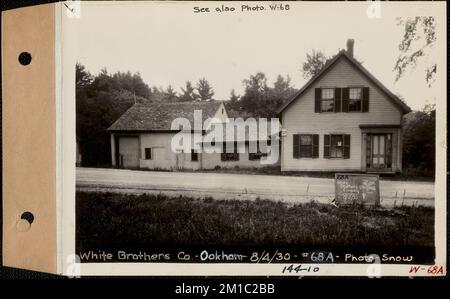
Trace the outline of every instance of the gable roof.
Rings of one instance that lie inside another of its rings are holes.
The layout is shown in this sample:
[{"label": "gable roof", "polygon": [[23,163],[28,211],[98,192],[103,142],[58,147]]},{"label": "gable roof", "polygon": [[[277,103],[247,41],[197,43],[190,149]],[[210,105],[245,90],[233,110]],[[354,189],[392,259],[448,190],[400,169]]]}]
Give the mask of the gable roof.
[{"label": "gable roof", "polygon": [[377,87],[398,107],[399,107],[404,114],[411,112],[411,108],[399,98],[394,94],[377,79],[365,68],[354,58],[348,54],[345,50],[341,50],[338,54],[328,61],[326,63],[323,68],[304,85],[295,95],[277,110],[277,114],[279,114],[287,108],[291,104],[307,91],[313,84],[317,80],[327,73],[340,59],[347,59],[350,63],[353,66],[359,71],[370,81]]},{"label": "gable roof", "polygon": [[117,120],[107,129],[110,131],[170,131],[172,122],[175,119],[181,117],[188,119],[193,126],[194,118],[194,110],[202,110],[203,121],[214,116],[222,103],[221,101],[209,101],[207,102],[187,102],[155,103],[143,104],[139,103],[135,104],[130,108]]}]

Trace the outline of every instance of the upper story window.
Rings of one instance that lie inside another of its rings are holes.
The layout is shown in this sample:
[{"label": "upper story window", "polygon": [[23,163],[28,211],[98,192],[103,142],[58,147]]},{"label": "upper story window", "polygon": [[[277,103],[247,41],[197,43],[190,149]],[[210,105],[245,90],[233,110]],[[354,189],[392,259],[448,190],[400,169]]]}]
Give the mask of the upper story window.
[{"label": "upper story window", "polygon": [[316,113],[331,112],[369,112],[369,87],[348,87],[340,88],[342,87],[331,88],[327,87],[321,88],[315,88],[315,103],[314,110]]},{"label": "upper story window", "polygon": [[351,112],[361,112],[362,110],[362,88],[358,87],[359,88],[349,88],[349,92],[348,111]]},{"label": "upper story window", "polygon": [[321,101],[320,112],[334,112],[334,108],[335,90],[334,88],[322,88],[321,91]]}]

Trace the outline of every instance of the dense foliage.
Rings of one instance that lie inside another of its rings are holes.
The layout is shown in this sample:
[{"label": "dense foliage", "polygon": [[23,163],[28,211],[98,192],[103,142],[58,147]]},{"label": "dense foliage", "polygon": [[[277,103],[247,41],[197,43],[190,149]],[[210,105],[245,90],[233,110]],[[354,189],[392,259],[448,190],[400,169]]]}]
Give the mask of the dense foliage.
[{"label": "dense foliage", "polygon": [[435,146],[436,114],[435,105],[428,105],[421,111],[414,111],[404,116],[403,131],[403,169],[411,175],[430,176],[434,175],[435,171]]}]

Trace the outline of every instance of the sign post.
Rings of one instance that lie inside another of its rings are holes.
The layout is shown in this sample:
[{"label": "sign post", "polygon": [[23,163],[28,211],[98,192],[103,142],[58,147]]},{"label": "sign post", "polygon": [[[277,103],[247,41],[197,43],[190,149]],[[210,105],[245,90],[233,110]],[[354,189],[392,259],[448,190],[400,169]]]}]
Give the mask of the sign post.
[{"label": "sign post", "polygon": [[379,176],[374,174],[363,174],[341,173],[335,173],[335,198],[337,204],[346,205],[358,204],[363,205],[380,206]]}]

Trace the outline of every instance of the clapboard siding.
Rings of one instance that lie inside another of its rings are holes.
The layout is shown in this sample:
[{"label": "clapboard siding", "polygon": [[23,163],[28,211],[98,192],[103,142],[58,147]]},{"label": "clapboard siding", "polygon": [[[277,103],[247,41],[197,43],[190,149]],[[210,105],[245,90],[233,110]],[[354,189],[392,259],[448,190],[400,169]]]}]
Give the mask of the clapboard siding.
[{"label": "clapboard siding", "polygon": [[[325,75],[320,78],[299,98],[290,104],[282,113],[282,124],[287,133],[282,139],[282,153],[281,164],[282,170],[321,171],[362,171],[361,163],[362,133],[359,124],[385,124],[400,125],[402,113],[399,108],[390,99],[386,98],[385,94],[368,80],[345,59],[341,59]],[[314,88],[329,87],[350,87],[352,86],[362,86],[369,87],[369,112],[314,113]],[[323,151],[324,134],[351,134],[350,159],[325,159]],[[309,133],[319,134],[319,158],[311,159],[293,159],[293,134]]]}]

